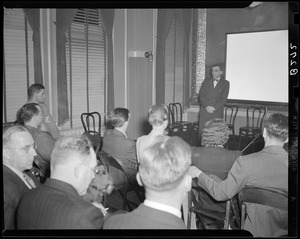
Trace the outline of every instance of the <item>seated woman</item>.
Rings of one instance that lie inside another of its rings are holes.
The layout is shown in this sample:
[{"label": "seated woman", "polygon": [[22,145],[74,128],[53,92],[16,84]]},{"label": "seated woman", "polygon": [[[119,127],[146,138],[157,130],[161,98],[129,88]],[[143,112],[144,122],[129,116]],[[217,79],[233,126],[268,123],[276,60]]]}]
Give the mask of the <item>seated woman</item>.
[{"label": "seated woman", "polygon": [[37,103],[27,103],[20,108],[17,113],[17,120],[18,124],[25,126],[31,134],[35,142],[37,155],[35,157],[34,161],[37,165],[40,171],[40,180],[43,184],[46,178],[50,177],[50,158],[55,142],[52,136],[46,132],[41,130],[40,127],[43,121],[42,115],[42,111],[40,107]]},{"label": "seated woman", "polygon": [[142,136],[137,139],[136,147],[137,151],[137,157],[139,161],[139,156],[144,150],[146,148],[153,143],[156,136],[159,135],[165,135],[167,134],[166,129],[168,125],[168,110],[166,105],[160,104],[156,104],[152,106],[151,106],[149,110],[148,111],[148,120],[152,127],[152,131],[147,135]]},{"label": "seated woman", "polygon": [[[202,140],[202,145],[205,147],[192,147],[192,164],[202,170],[203,172],[217,176],[221,180],[226,180],[228,173],[232,166],[235,161],[242,153],[241,151],[228,150],[223,147],[227,142],[229,137],[229,130],[226,123],[223,119],[216,118],[207,122],[204,127],[203,131]],[[198,202],[205,208],[209,210],[223,212],[225,213],[225,202],[219,202],[215,200],[204,190],[200,190],[198,197]]]}]

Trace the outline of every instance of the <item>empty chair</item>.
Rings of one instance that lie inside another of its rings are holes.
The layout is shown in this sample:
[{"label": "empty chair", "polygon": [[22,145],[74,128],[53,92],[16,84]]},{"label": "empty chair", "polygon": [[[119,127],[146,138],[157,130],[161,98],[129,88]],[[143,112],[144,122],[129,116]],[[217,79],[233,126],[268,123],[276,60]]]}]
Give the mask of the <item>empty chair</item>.
[{"label": "empty chair", "polygon": [[89,113],[82,113],[81,116],[81,121],[84,128],[84,133],[92,142],[93,143],[96,154],[97,155],[99,151],[100,151],[102,146],[101,131],[101,115],[97,112],[93,112]]},{"label": "empty chair", "polygon": [[172,118],[172,117],[169,106],[167,106],[168,110],[168,122],[169,122],[166,130],[167,130],[169,136],[177,136],[182,137],[183,131],[183,126],[179,124],[174,122]]},{"label": "empty chair", "polygon": [[[231,105],[225,104],[224,109],[224,119],[227,124],[228,127],[231,131],[232,138],[234,141],[235,145],[235,149],[237,148],[235,134],[235,122],[238,111],[238,106],[234,105]],[[226,144],[226,148],[228,148],[228,144]]]},{"label": "empty chair", "polygon": [[172,124],[178,124],[182,126],[182,138],[187,140],[190,145],[192,141],[192,122],[187,121],[183,121],[183,108],[181,104],[179,103],[170,103],[169,106],[170,115],[171,115]]},{"label": "empty chair", "polygon": [[130,205],[137,206],[137,204],[133,202],[128,200],[127,195],[128,197],[128,192],[133,191],[134,191],[136,195],[140,202],[143,202],[144,198],[144,189],[135,182],[131,181],[131,178],[129,177],[125,166],[121,160],[113,157],[109,154],[103,151],[101,151],[100,153],[99,151],[100,160],[103,165],[107,167],[109,173],[111,168],[112,167],[121,171],[124,175],[124,182],[121,184],[115,185],[114,183],[114,190],[117,190],[121,196],[123,200],[122,210],[126,210],[127,207],[130,211],[134,208]]},{"label": "empty chair", "polygon": [[[208,209],[202,205],[198,202],[197,198],[200,192],[203,194],[209,194],[205,190],[198,186],[195,181],[194,181],[192,189],[188,194],[188,209],[189,207],[188,215],[188,219],[187,226],[189,230],[191,227],[191,221],[192,213],[195,213],[196,217],[198,220],[198,224],[197,229],[229,229],[230,225],[235,228],[240,228],[240,217],[239,210],[237,206],[237,203],[235,198],[227,200],[224,204],[225,208],[224,212]],[[212,175],[216,178],[216,176]],[[198,179],[193,179],[194,180]]]},{"label": "empty chair", "polygon": [[[273,207],[274,211],[277,209],[281,211],[274,212],[268,211],[269,216],[268,220],[274,221],[266,224],[273,224],[271,225],[277,224],[278,227],[276,228],[278,231],[287,230],[288,216],[288,193],[285,189],[266,187],[267,188],[255,187],[244,187],[238,194],[238,198],[239,204],[241,208],[241,229],[244,229],[246,217],[247,217],[247,207],[244,203],[251,203],[263,205]],[[288,234],[284,233],[280,235],[273,235],[276,236],[280,236]],[[271,217],[274,216],[274,218]]]},{"label": "empty chair", "polygon": [[[244,126],[240,127],[239,132],[239,142],[238,149],[240,149],[241,143],[241,141],[243,137],[249,141],[249,140],[253,140],[257,137],[262,133],[263,121],[266,114],[266,107],[262,107],[250,106],[247,109],[247,119],[246,117],[247,122],[246,126]],[[253,148],[253,153],[254,151],[254,144],[252,144]]]}]

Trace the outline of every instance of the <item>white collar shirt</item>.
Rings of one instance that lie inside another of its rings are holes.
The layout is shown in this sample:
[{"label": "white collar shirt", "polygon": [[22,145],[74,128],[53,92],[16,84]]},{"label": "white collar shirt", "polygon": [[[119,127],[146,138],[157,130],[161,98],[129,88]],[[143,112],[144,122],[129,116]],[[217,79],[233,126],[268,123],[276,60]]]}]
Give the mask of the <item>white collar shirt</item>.
[{"label": "white collar shirt", "polygon": [[182,215],[181,214],[180,210],[177,209],[173,207],[169,206],[165,204],[160,203],[145,199],[143,203],[146,206],[159,210],[167,212],[172,214],[180,218],[181,218]]}]

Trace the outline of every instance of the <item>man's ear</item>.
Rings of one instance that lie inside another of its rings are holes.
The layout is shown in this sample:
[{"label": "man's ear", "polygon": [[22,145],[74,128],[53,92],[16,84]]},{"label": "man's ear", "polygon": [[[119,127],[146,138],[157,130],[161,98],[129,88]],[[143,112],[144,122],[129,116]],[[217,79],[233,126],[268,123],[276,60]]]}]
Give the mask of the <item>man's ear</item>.
[{"label": "man's ear", "polygon": [[192,178],[188,173],[185,175],[185,179],[183,180],[185,180],[185,184],[186,192],[189,192],[191,190],[192,186]]},{"label": "man's ear", "polygon": [[10,157],[10,150],[6,148],[3,148],[3,157],[4,159],[8,159],[9,161]]},{"label": "man's ear", "polygon": [[261,135],[265,138],[267,134],[266,128],[263,128],[263,135]]},{"label": "man's ear", "polygon": [[143,184],[141,179],[140,176],[139,172],[137,172],[136,177],[138,184],[143,187]]}]

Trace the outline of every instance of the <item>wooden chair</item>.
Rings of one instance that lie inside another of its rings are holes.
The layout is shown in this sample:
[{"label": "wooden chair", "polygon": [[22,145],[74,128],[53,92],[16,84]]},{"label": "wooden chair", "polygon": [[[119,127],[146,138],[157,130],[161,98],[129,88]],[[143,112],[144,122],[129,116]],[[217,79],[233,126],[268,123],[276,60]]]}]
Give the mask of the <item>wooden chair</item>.
[{"label": "wooden chair", "polygon": [[247,211],[246,210],[246,205],[243,203],[252,203],[264,205],[272,207],[286,211],[288,211],[288,194],[287,190],[278,188],[274,188],[248,187],[244,187],[238,194],[238,201],[241,208],[241,229],[244,229],[244,227],[246,216]]},{"label": "wooden chair", "polygon": [[[239,107],[235,105],[231,105],[225,104],[224,109],[224,119],[227,124],[228,128],[230,129],[232,133],[231,135],[233,139],[235,144],[235,148],[237,148],[235,134],[235,124],[236,116],[238,112]],[[227,142],[226,147],[228,150],[228,144]]]},{"label": "wooden chair", "polygon": [[101,149],[102,145],[101,130],[101,115],[97,112],[93,112],[89,113],[82,113],[81,116],[81,121],[85,131],[83,134],[87,136],[92,142],[93,143],[96,154],[97,156],[98,154],[98,153]]},{"label": "wooden chair", "polygon": [[113,157],[109,154],[103,151],[101,151],[100,153],[99,151],[100,160],[103,165],[107,167],[109,173],[110,166],[111,167],[116,168],[116,169],[121,171],[124,175],[124,179],[125,179],[123,184],[115,185],[114,183],[114,190],[117,190],[121,196],[123,200],[123,204],[122,209],[126,211],[126,206],[130,211],[133,209],[131,205],[138,206],[137,204],[133,202],[128,200],[127,196],[129,191],[134,191],[141,203],[144,199],[144,188],[138,185],[137,182],[132,182],[127,172],[126,167],[121,160]]},{"label": "wooden chair", "polygon": [[[246,126],[243,126],[239,128],[239,142],[238,149],[240,149],[241,141],[243,137],[249,140],[253,140],[257,137],[262,133],[263,123],[266,113],[266,107],[262,107],[250,106],[247,109],[247,122]],[[254,144],[252,144],[253,146],[253,153],[254,151]]]},{"label": "wooden chair", "polygon": [[192,122],[187,121],[183,121],[183,108],[181,104],[179,103],[170,103],[169,105],[169,109],[171,117],[172,124],[178,124],[182,126],[182,138],[186,138],[189,144],[193,143],[192,142]]},{"label": "wooden chair", "polygon": [[170,110],[168,105],[167,104],[168,112],[168,122],[169,122],[166,130],[167,130],[169,136],[178,136],[182,138],[183,130],[183,129],[182,125],[175,123],[172,118]]},{"label": "wooden chair", "polygon": [[[235,223],[235,227],[240,228],[240,218],[239,209],[237,203],[234,199],[230,199],[226,201],[225,206],[225,213],[222,212],[209,210],[198,203],[197,197],[194,192],[194,190],[197,192],[201,191],[204,193],[208,193],[196,184],[197,179],[193,179],[193,183],[192,190],[188,194],[188,215],[187,226],[189,230],[191,227],[191,217],[192,213],[195,213],[200,223],[199,227],[206,230],[211,229],[224,229],[226,230],[230,228],[230,224]],[[207,223],[207,219],[213,222],[214,227],[213,228]],[[215,175],[214,178],[218,179]]]}]

